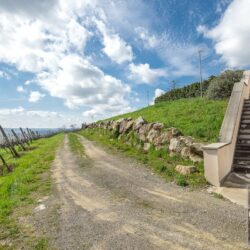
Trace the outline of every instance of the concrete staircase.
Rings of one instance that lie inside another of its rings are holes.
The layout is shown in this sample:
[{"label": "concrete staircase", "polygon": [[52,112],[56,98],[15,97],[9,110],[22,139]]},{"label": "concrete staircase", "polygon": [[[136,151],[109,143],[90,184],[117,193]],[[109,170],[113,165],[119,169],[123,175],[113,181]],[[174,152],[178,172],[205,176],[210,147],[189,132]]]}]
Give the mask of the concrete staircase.
[{"label": "concrete staircase", "polygon": [[225,187],[242,188],[246,188],[248,184],[249,186],[250,184],[250,99],[246,99],[248,100],[244,100],[243,109],[242,111],[240,124],[235,150],[232,168],[232,170],[225,179],[223,185]]},{"label": "concrete staircase", "polygon": [[250,99],[244,101],[244,104],[241,117],[241,121],[238,134],[237,142],[235,150],[233,165],[233,169],[232,167],[233,172],[239,173],[250,173]]}]

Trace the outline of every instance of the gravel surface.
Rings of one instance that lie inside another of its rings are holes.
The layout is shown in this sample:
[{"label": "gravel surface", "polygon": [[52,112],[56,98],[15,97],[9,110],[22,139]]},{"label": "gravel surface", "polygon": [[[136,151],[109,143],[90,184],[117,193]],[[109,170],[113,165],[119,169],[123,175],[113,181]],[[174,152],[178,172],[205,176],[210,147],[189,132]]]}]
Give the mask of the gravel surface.
[{"label": "gravel surface", "polygon": [[40,211],[40,226],[49,239],[50,249],[137,249],[141,250],[166,249],[248,249],[246,245],[246,212],[243,208],[222,199],[215,198],[204,190],[191,191],[187,188],[182,188],[171,183],[167,183],[160,177],[155,175],[148,169],[132,160],[106,150],[82,137],[80,139],[85,148],[87,159],[78,160],[69,149],[67,136],[65,136],[64,144],[58,149],[53,168],[54,191],[52,195],[45,203],[46,209]]}]

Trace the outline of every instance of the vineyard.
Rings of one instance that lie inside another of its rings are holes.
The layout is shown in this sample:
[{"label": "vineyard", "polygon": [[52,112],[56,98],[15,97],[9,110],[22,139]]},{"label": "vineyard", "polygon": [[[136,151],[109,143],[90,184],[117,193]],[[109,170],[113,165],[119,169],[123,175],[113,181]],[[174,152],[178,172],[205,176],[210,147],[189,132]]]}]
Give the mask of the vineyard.
[{"label": "vineyard", "polygon": [[32,142],[35,140],[42,138],[46,138],[54,135],[60,132],[59,130],[49,130],[44,133],[40,133],[39,131],[35,131],[31,129],[27,128],[11,129],[7,131],[8,130],[4,129],[0,124],[0,175],[3,175],[4,172],[9,172],[13,171],[14,167],[14,165],[12,164],[8,164],[8,159],[11,157],[16,158],[20,158],[22,154],[22,152],[28,151],[32,149]]}]

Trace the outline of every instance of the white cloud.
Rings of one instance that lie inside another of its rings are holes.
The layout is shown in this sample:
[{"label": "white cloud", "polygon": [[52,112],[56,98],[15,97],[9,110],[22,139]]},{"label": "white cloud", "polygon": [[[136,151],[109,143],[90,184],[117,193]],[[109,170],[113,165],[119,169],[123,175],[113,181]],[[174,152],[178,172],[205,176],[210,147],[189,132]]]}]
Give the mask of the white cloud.
[{"label": "white cloud", "polygon": [[24,87],[20,85],[18,86],[17,87],[17,92],[22,93],[26,92],[25,91]]},{"label": "white cloud", "polygon": [[[191,43],[187,42],[182,42],[178,39],[176,39],[174,35],[169,32],[158,34],[153,32],[143,27],[137,27],[135,30],[136,40],[141,41],[144,48],[150,50],[158,55],[162,60],[165,64],[169,74],[173,77],[188,76],[198,76],[197,66],[198,54],[198,49],[203,48],[204,54],[209,52],[209,50],[204,44],[195,45]],[[205,27],[201,26],[196,29],[200,31]]]},{"label": "white cloud", "polygon": [[47,90],[50,94],[52,96],[61,98],[65,100],[65,104],[70,108],[74,108],[82,106],[104,105],[115,106],[123,105],[127,106],[128,104],[123,97],[131,91],[128,85],[122,83],[120,80],[109,75],[105,75],[100,69],[92,65],[86,60],[76,55],[70,55],[64,57],[60,62],[58,71],[51,73],[43,72],[38,75],[37,81],[43,89]]},{"label": "white cloud", "polygon": [[[13,128],[20,127],[45,128],[61,127],[64,125],[68,126],[73,123],[76,123],[80,125],[82,121],[79,119],[72,117],[66,117],[63,115],[56,112],[51,111],[37,110],[27,110],[20,106],[20,107],[9,109],[0,109],[1,126],[5,127],[9,127]],[[41,118],[42,120],[44,122],[41,122]]]},{"label": "white cloud", "polygon": [[6,108],[8,109],[0,109],[0,115],[14,115],[21,114],[25,111],[24,108],[20,106],[21,107],[10,109]]},{"label": "white cloud", "polygon": [[[88,0],[80,1],[64,1],[60,0],[51,2],[46,0],[42,2],[37,0],[27,4],[27,1],[21,0],[12,0],[11,3],[0,3],[0,11],[2,11],[0,17],[0,62],[6,63],[16,67],[19,71],[30,72],[35,75],[33,79],[28,79],[24,85],[34,84],[38,85],[52,96],[63,99],[66,106],[72,108],[87,108],[91,109],[94,105],[98,111],[101,106],[105,107],[106,112],[115,110],[118,106],[120,110],[129,108],[129,102],[125,100],[126,95],[130,93],[130,87],[118,79],[110,75],[104,73],[102,70],[90,63],[89,57],[85,55],[85,51],[86,43],[93,34],[93,28],[96,24],[93,20],[96,14],[96,20],[100,21],[102,27],[98,29],[104,46],[103,50],[114,62],[121,63],[132,60],[133,56],[132,47],[128,44],[111,28],[97,15],[99,1],[92,1]],[[36,102],[45,96],[39,92],[34,91],[30,93],[29,102]],[[19,91],[23,90],[19,87]]]},{"label": "white cloud", "polygon": [[29,98],[29,102],[37,102],[42,99],[45,95],[46,94],[43,94],[38,91],[31,91],[30,94]]},{"label": "white cloud", "polygon": [[203,33],[207,33],[208,30],[206,26],[202,25],[199,25],[196,29],[198,33],[205,34]]},{"label": "white cloud", "polygon": [[156,90],[155,88],[154,96],[150,104],[150,105],[154,105],[155,101],[155,99],[165,93],[165,91],[161,89],[157,88]]},{"label": "white cloud", "polygon": [[202,30],[205,36],[212,39],[215,43],[215,49],[217,54],[221,55],[224,62],[230,67],[245,67],[250,65],[250,49],[249,45],[250,35],[250,24],[249,20],[250,6],[250,0],[234,0],[227,8],[220,21],[218,25],[213,28],[209,30]]},{"label": "white cloud", "polygon": [[161,89],[157,88],[156,90],[155,88],[155,92],[154,99],[160,96],[165,93],[165,91]]},{"label": "white cloud", "polygon": [[95,120],[97,120],[110,117],[117,115],[122,114],[133,111],[134,110],[130,107],[125,107],[122,105],[115,106],[103,105],[97,105],[99,106],[95,106],[91,109],[86,111],[82,114],[86,121],[91,122],[92,122]]},{"label": "white cloud", "polygon": [[103,37],[103,46],[104,44],[103,52],[112,60],[119,64],[123,63],[127,61],[131,62],[133,58],[133,54],[132,47],[125,42],[118,34],[114,34],[110,31],[109,31],[104,23],[105,22],[99,21],[101,20],[96,20],[97,27],[98,29],[101,33]]},{"label": "white cloud", "polygon": [[12,79],[11,78],[9,74],[7,72],[0,70],[0,78],[4,78],[8,80]]},{"label": "white cloud", "polygon": [[[65,53],[68,53],[72,50],[82,52],[85,46],[87,40],[91,34],[86,28],[77,21],[77,17],[62,5],[58,3],[55,7],[47,1],[43,4],[39,4],[39,0],[29,4],[30,6],[25,9],[25,4],[28,1],[21,1],[24,5],[21,9],[12,9],[11,12],[6,11],[1,13],[0,18],[0,38],[1,42],[0,47],[0,61],[6,63],[15,65],[18,70],[37,73],[45,69],[55,69],[57,66],[60,59],[64,57]],[[35,15],[32,11],[40,6],[41,5],[43,6],[39,9],[40,15]],[[0,4],[0,8],[4,8],[8,10],[7,4]],[[51,15],[50,10],[54,10],[54,15]]]},{"label": "white cloud", "polygon": [[141,40],[143,43],[145,48],[154,48],[159,45],[160,41],[154,34],[149,34],[149,32],[146,28],[142,27],[137,27],[135,30],[136,33],[140,41]]},{"label": "white cloud", "polygon": [[129,66],[130,73],[129,78],[136,81],[138,83],[145,83],[149,84],[156,83],[157,80],[161,77],[166,77],[167,75],[165,69],[159,68],[150,68],[150,65],[146,63],[147,64],[137,64],[131,63]]}]

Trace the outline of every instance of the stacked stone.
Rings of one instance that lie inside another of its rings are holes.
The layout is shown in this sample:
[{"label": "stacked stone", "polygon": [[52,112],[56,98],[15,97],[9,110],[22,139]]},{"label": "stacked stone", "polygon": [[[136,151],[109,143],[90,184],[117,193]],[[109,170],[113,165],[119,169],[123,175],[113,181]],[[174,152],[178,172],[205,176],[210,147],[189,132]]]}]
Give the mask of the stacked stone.
[{"label": "stacked stone", "polygon": [[168,150],[172,154],[180,154],[184,158],[189,159],[194,162],[199,162],[203,161],[203,152],[202,147],[204,146],[202,143],[196,142],[194,138],[190,136],[185,136],[176,128],[164,128],[163,123],[157,122],[153,123],[149,123],[141,117],[134,120],[131,118],[124,118],[114,121],[115,120],[104,121],[87,125],[85,128],[99,128],[107,130],[112,131],[118,135],[122,135],[127,134],[130,132],[134,132],[138,137],[143,144],[143,150],[148,151],[153,144],[156,150],[160,149],[164,149]]}]

